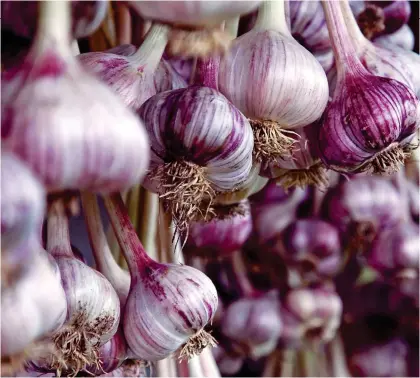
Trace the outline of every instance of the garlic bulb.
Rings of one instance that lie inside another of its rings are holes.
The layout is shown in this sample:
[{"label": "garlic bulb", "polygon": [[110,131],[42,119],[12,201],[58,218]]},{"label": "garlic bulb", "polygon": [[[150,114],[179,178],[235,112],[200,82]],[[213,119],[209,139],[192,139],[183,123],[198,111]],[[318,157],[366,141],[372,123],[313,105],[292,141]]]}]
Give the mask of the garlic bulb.
[{"label": "garlic bulb", "polygon": [[[140,48],[134,50],[134,46],[130,45],[122,45],[118,51],[114,49],[103,52],[92,52],[79,55],[78,58],[82,65],[94,74],[116,92],[126,105],[136,112],[144,102],[152,96],[161,91],[180,88],[186,86],[182,79],[177,77],[176,73],[172,72],[165,62],[161,60],[167,41],[168,27],[163,25],[154,25],[149,31],[144,40]],[[175,80],[171,79],[175,76]]]},{"label": "garlic bulb", "polygon": [[66,318],[67,306],[65,293],[61,284],[60,277],[46,253],[35,239],[31,239],[30,244],[34,256],[25,273],[12,285],[1,291],[1,342],[2,372],[7,375],[6,368],[3,362],[6,357],[12,357],[21,352],[27,353],[26,357],[31,355],[32,346],[36,352],[37,340],[54,332],[62,326]]},{"label": "garlic bulb", "polygon": [[[36,21],[39,15],[41,1],[1,1],[2,28],[13,31],[14,34],[28,38],[34,37],[37,28]],[[102,23],[106,15],[109,4],[108,0],[86,1],[78,1],[72,0],[71,5],[72,25],[71,30],[75,39],[83,38],[88,36],[94,32]]]},{"label": "garlic bulb", "polygon": [[207,323],[212,320],[217,308],[218,300],[216,289],[210,279],[197,269],[183,265],[158,263],[148,257],[142,246],[130,221],[120,195],[113,195],[105,198],[105,205],[114,230],[129,267],[131,278],[131,286],[124,313],[124,332],[129,348],[138,358],[149,361],[156,361],[167,357],[185,344],[180,353],[180,357],[189,357],[200,352],[205,347],[214,343],[212,337],[203,330]]},{"label": "garlic bulb", "polygon": [[11,249],[15,248],[21,243],[27,240],[30,235],[37,232],[42,222],[46,205],[45,190],[30,170],[15,156],[3,148],[1,155],[1,236],[2,258],[2,273],[4,268],[3,251],[7,249]]},{"label": "garlic bulb", "polygon": [[160,195],[166,207],[173,215],[178,226],[185,229],[188,222],[205,218],[211,210],[211,204],[217,192],[228,192],[240,187],[246,181],[252,166],[252,156],[253,140],[251,128],[245,117],[221,94],[212,88],[196,86],[157,94],[144,103],[139,112],[140,117],[144,120],[151,144],[151,164],[143,185],[149,190]]},{"label": "garlic bulb", "polygon": [[328,82],[322,67],[310,53],[293,39],[286,25],[283,0],[264,2],[253,30],[234,40],[231,49],[221,61],[219,76],[219,90],[249,119],[254,132],[254,155],[257,161],[262,163],[271,162],[288,155],[294,140],[287,135],[293,129],[307,125],[321,117],[328,100]]},{"label": "garlic bulb", "polygon": [[102,374],[101,377],[139,377],[144,378],[149,377],[153,377],[152,369],[150,364],[143,362],[145,361],[133,360],[127,360],[119,367],[113,371],[106,374]]},{"label": "garlic bulb", "polygon": [[305,127],[296,129],[296,141],[293,145],[291,152],[291,159],[277,159],[273,162],[267,163],[265,167],[260,171],[260,175],[266,177],[275,178],[277,183],[287,189],[295,186],[304,187],[307,185],[314,185],[326,188],[328,187],[328,179],[327,170],[319,158],[319,153],[317,147],[318,142],[316,138],[317,124],[313,124]]},{"label": "garlic bulb", "polygon": [[193,256],[201,255],[208,258],[228,255],[241,248],[248,238],[252,230],[252,223],[250,211],[250,206],[248,200],[242,200],[239,204],[231,206],[220,206],[215,208],[216,217],[210,221],[192,222],[189,227],[188,237],[184,248],[184,252]]},{"label": "garlic bulb", "polygon": [[270,292],[258,297],[244,297],[230,304],[224,313],[221,326],[221,332],[232,340],[240,343],[243,353],[248,354],[255,359],[266,356],[276,348],[278,340],[281,334],[283,326],[279,309],[279,300],[276,292]]},{"label": "garlic bulb", "polygon": [[54,369],[59,373],[63,370],[77,374],[77,372],[89,365],[98,363],[99,359],[98,349],[112,338],[117,331],[120,318],[120,304],[116,293],[109,281],[101,274],[74,257],[70,246],[69,237],[68,220],[57,204],[53,204],[50,210],[48,218],[48,240],[47,245],[49,253],[54,257],[60,270],[62,283],[66,294],[67,302],[67,325],[53,335],[53,340],[57,348],[61,353],[61,359],[46,362],[50,369]]},{"label": "garlic bulb", "polygon": [[106,192],[120,190],[139,182],[142,178],[148,163],[147,137],[141,123],[105,85],[83,71],[72,54],[68,38],[69,22],[69,3],[65,1],[46,1],[41,3],[40,27],[35,41],[30,52],[23,63],[13,71],[6,73],[3,80],[1,114],[2,147],[9,149],[21,158],[36,174],[50,192],[68,189],[88,189],[92,191]]},{"label": "garlic bulb", "polygon": [[399,169],[409,155],[412,148],[410,144],[420,123],[420,103],[413,92],[405,85],[399,81],[370,74],[362,65],[355,52],[348,32],[344,25],[344,20],[339,2],[327,1],[323,3],[334,52],[338,74],[337,84],[333,94],[333,98],[324,114],[322,127],[319,132],[319,143],[320,157],[327,167],[340,172],[356,172],[365,171],[377,173],[392,173]]},{"label": "garlic bulb", "polygon": [[219,25],[225,20],[251,11],[257,8],[262,1],[256,0],[227,3],[223,1],[214,1],[210,2],[201,0],[197,1],[186,0],[184,1],[171,2],[165,1],[129,1],[130,6],[144,18],[171,24],[175,28],[171,31],[167,50],[169,54],[175,56],[179,55],[185,57],[201,56],[203,57],[225,52],[229,45],[231,38],[228,34],[218,29]]},{"label": "garlic bulb", "polygon": [[404,25],[397,31],[391,34],[387,34],[379,37],[374,40],[374,44],[377,46],[392,50],[394,45],[409,51],[413,51],[415,44],[415,38],[413,32],[408,25]]}]

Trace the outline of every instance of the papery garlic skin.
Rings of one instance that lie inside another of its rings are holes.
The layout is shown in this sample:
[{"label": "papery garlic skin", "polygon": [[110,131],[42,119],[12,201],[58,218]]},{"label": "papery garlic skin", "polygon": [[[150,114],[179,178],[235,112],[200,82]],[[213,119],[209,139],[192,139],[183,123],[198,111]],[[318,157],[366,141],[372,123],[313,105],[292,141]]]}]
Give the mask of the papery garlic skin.
[{"label": "papery garlic skin", "polygon": [[[253,139],[252,130],[247,120],[223,95],[211,88],[196,86],[156,94],[143,105],[138,114],[144,120],[150,140],[151,152],[151,162],[149,168],[149,172],[168,161],[183,159],[206,168],[204,175],[216,191],[231,191],[246,181],[252,166],[252,159]],[[149,190],[156,193],[162,193],[165,189],[149,175],[144,182],[144,186]]]},{"label": "papery garlic skin", "polygon": [[211,280],[197,269],[184,265],[155,263],[145,267],[138,277],[133,277],[130,294],[127,301],[124,316],[124,333],[129,347],[140,360],[155,361],[165,358],[175,351],[191,337],[196,333],[200,332],[205,325],[212,320],[217,309],[218,301],[217,292]]},{"label": "papery garlic skin", "polygon": [[[23,162],[11,153],[3,149],[1,155],[1,246],[2,250],[15,248],[22,242],[28,239],[31,234],[38,232],[38,228],[42,222],[46,206],[46,195],[45,190],[39,181]],[[3,252],[2,254],[2,263],[3,261]]]},{"label": "papery garlic skin", "polygon": [[200,0],[198,1],[184,0],[182,1],[130,1],[130,6],[134,8],[140,15],[146,19],[156,20],[181,25],[201,27],[210,26],[216,26],[225,20],[243,14],[245,14],[257,8],[261,2],[257,0],[245,1],[238,2],[236,1],[228,3],[224,1],[208,1]]},{"label": "papery garlic skin", "polygon": [[39,46],[35,45],[23,64],[15,70],[6,74],[3,80],[1,113],[2,119],[2,145],[12,151],[28,164],[50,192],[68,189],[85,189],[97,192],[110,192],[123,189],[141,181],[147,167],[149,154],[147,136],[140,122],[106,86],[82,70],[69,50],[59,55],[50,48],[49,44],[45,42]]},{"label": "papery garlic skin", "polygon": [[324,71],[313,55],[290,37],[273,30],[252,30],[233,41],[230,49],[226,56],[221,60],[219,75],[219,89],[247,118],[277,121],[284,129],[291,129],[309,124],[321,117],[328,100],[328,84]]},{"label": "papery garlic skin", "polygon": [[1,356],[10,356],[21,351],[31,343],[42,336],[52,333],[62,326],[66,318],[67,306],[65,293],[61,284],[60,277],[45,252],[36,242],[32,244],[34,251],[34,258],[24,275],[11,286],[6,289],[2,289],[1,302]]}]

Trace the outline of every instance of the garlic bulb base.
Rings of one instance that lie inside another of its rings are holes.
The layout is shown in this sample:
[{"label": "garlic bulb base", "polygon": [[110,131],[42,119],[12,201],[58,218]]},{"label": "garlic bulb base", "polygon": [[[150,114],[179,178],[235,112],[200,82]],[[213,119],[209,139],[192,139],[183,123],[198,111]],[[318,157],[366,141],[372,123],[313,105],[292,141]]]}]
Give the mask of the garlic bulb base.
[{"label": "garlic bulb base", "polygon": [[179,360],[188,359],[200,354],[208,345],[213,347],[217,345],[216,339],[209,333],[203,329],[188,339],[188,342],[184,345],[179,354]]},{"label": "garlic bulb base", "polygon": [[328,171],[324,165],[320,162],[306,169],[301,169],[291,170],[281,169],[282,173],[275,179],[276,183],[286,189],[295,187],[299,187],[304,188],[309,185],[313,185],[319,188],[328,188],[329,184]]},{"label": "garlic bulb base", "polygon": [[71,324],[63,326],[53,337],[54,344],[60,354],[60,358],[52,358],[50,367],[57,372],[57,376],[60,376],[62,372],[70,373],[75,375],[87,366],[100,366],[100,360],[99,351],[101,338],[104,330],[106,331],[116,320],[111,316],[107,316],[111,319],[98,318],[97,321],[86,324],[86,318],[81,311],[77,316],[78,318],[72,321]]},{"label": "garlic bulb base", "polygon": [[[205,168],[190,162],[181,160],[167,163],[160,165],[151,172],[149,174],[150,179],[158,182],[165,191],[159,195],[163,201],[164,207],[172,214],[174,221],[181,232],[187,229],[189,222],[202,219],[207,219],[207,216],[214,213],[211,205],[216,193],[205,176]],[[203,213],[202,206],[203,202],[209,202],[206,209]]]},{"label": "garlic bulb base", "polygon": [[210,29],[191,30],[173,29],[170,33],[167,48],[167,53],[171,56],[181,56],[187,58],[195,57],[204,58],[216,55],[224,55],[229,49],[232,38],[229,34],[218,29]]},{"label": "garlic bulb base", "polygon": [[363,12],[358,15],[357,21],[361,31],[368,39],[372,39],[376,35],[384,31],[385,27],[385,17],[383,9],[375,5],[370,4],[366,6]]},{"label": "garlic bulb base", "polygon": [[289,133],[295,135],[297,134],[292,131],[282,129],[277,122],[268,120],[254,120],[250,119],[249,121],[253,130],[254,140],[254,159],[258,162],[269,163],[274,161],[279,158],[284,158],[290,155],[292,147],[296,140],[286,135]]}]

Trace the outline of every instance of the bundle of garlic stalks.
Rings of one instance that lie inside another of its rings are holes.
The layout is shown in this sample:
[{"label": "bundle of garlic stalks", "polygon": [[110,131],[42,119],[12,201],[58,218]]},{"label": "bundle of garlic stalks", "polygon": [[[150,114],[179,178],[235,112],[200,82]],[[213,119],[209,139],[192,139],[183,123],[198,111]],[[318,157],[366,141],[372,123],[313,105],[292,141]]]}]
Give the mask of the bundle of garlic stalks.
[{"label": "bundle of garlic stalks", "polygon": [[[411,12],[409,1],[384,2],[314,1],[64,1],[2,2],[1,201],[1,376],[136,376],[182,377],[255,376],[405,376],[418,374],[419,186],[420,56],[412,51],[414,36],[407,24]],[[87,243],[71,227],[80,221]]]}]

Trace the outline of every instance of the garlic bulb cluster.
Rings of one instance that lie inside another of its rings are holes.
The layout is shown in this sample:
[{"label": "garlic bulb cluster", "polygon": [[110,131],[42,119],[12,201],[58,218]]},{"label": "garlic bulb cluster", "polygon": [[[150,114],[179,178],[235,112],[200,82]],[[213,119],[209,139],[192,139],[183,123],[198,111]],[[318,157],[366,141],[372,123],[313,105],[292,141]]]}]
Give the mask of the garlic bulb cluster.
[{"label": "garlic bulb cluster", "polygon": [[408,155],[411,148],[410,144],[420,123],[420,103],[413,91],[405,85],[399,81],[370,74],[362,65],[356,55],[347,31],[344,27],[344,21],[340,4],[332,1],[323,3],[334,52],[338,74],[337,83],[332,100],[329,104],[324,116],[323,123],[319,133],[319,147],[321,159],[327,167],[342,172],[357,171],[365,171],[379,173],[390,173],[399,169]]},{"label": "garlic bulb cluster", "polygon": [[237,205],[221,207],[223,206],[215,207],[216,217],[209,221],[192,222],[189,227],[188,237],[186,241],[184,252],[195,256],[199,254],[206,256],[218,257],[231,254],[242,247],[250,235],[252,230],[252,223],[249,204],[247,200],[243,200]]},{"label": "garlic bulb cluster", "polygon": [[266,1],[260,9],[257,21],[253,29],[249,32],[234,40],[229,51],[220,63],[219,82],[219,90],[249,119],[254,132],[255,145],[254,152],[255,159],[263,163],[270,162],[289,154],[291,146],[294,142],[289,131],[309,124],[321,117],[328,100],[328,82],[322,67],[310,53],[293,39],[286,25],[283,1]]},{"label": "garlic bulb cluster", "polygon": [[197,269],[184,265],[158,263],[147,256],[131,224],[120,195],[113,195],[105,198],[105,204],[114,230],[129,267],[131,278],[131,286],[124,312],[124,334],[130,349],[139,359],[154,361],[168,357],[184,344],[180,353],[180,357],[188,357],[198,353],[208,345],[214,343],[212,337],[203,330],[207,323],[212,320],[217,308],[218,300],[216,289],[210,279]]},{"label": "garlic bulb cluster", "polygon": [[60,271],[62,284],[65,291],[67,302],[67,324],[52,336],[56,347],[61,353],[61,358],[57,360],[46,360],[45,365],[59,373],[63,370],[77,374],[85,365],[97,364],[99,360],[98,349],[110,340],[117,331],[120,318],[120,305],[118,297],[110,282],[101,274],[74,257],[70,246],[69,237],[68,220],[56,203],[50,210],[48,218],[48,236],[47,249],[56,261]]},{"label": "garlic bulb cluster", "polygon": [[2,287],[1,298],[1,343],[2,373],[8,375],[6,362],[9,357],[12,361],[18,353],[23,353],[23,360],[29,356],[33,356],[32,349],[35,355],[51,351],[47,343],[39,345],[39,349],[37,350],[38,339],[53,333],[61,327],[66,319],[67,307],[66,296],[60,281],[60,275],[54,262],[49,260],[48,256],[35,238],[29,242],[34,256],[25,273],[12,285],[6,288]]},{"label": "garlic bulb cluster", "polygon": [[2,147],[9,149],[22,159],[36,174],[51,193],[68,189],[88,189],[92,191],[107,192],[121,190],[139,182],[142,178],[148,163],[147,137],[140,121],[123,104],[110,89],[83,70],[72,54],[69,42],[69,3],[65,1],[49,1],[41,3],[41,13],[39,29],[34,44],[24,62],[14,70],[4,74],[3,80],[1,114]]},{"label": "garlic bulb cluster", "polygon": [[1,236],[2,258],[2,273],[6,263],[3,259],[3,251],[15,248],[20,244],[28,239],[32,235],[36,234],[42,222],[46,204],[46,194],[44,189],[41,184],[33,174],[23,163],[23,162],[11,153],[3,149],[1,153]]},{"label": "garlic bulb cluster", "polygon": [[210,2],[201,0],[197,1],[185,0],[173,2],[151,1],[130,1],[129,4],[135,11],[145,19],[163,22],[172,25],[173,29],[170,34],[169,42],[167,50],[169,54],[175,56],[180,55],[184,57],[199,56],[205,57],[215,53],[222,53],[226,51],[229,45],[231,37],[217,28],[225,20],[250,12],[258,7],[261,2],[260,0],[240,1],[229,3],[219,0]]},{"label": "garlic bulb cluster", "polygon": [[[2,28],[11,30],[17,35],[32,39],[35,36],[37,28],[36,21],[40,13],[41,1],[18,1],[1,1]],[[98,0],[94,1],[71,1],[71,7],[72,23],[71,30],[75,39],[86,37],[93,33],[100,25],[104,21],[109,4],[108,0]]]},{"label": "garlic bulb cluster", "polygon": [[154,25],[147,34],[144,41],[138,50],[132,45],[124,45],[119,47],[118,50],[113,49],[105,52],[92,52],[79,55],[78,58],[82,65],[95,75],[116,92],[123,101],[125,105],[134,110],[137,111],[144,102],[157,93],[162,91],[186,87],[186,85],[183,81],[161,58],[167,42],[168,27],[163,25]]},{"label": "garlic bulb cluster", "polygon": [[173,214],[178,226],[184,229],[189,221],[205,218],[211,209],[209,207],[217,192],[233,191],[246,181],[252,166],[252,156],[253,140],[252,131],[247,120],[224,96],[211,87],[191,86],[187,88],[164,92],[156,95],[145,102],[138,113],[145,123],[151,144],[151,161],[148,173],[143,184],[147,189],[160,195],[169,211]]}]

